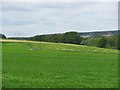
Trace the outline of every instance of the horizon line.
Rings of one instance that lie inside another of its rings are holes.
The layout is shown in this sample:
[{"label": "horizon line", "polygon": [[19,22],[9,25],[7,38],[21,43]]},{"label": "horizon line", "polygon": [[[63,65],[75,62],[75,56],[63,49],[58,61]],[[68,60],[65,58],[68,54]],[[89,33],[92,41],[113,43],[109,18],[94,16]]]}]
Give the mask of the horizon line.
[{"label": "horizon line", "polygon": [[86,33],[99,32],[105,32],[109,31],[107,32],[114,31],[119,31],[119,29],[115,30],[109,30],[97,31],[84,31],[80,32],[73,30],[60,33],[50,33],[42,34],[38,34],[27,36],[6,36],[6,34],[0,32],[0,34],[4,34],[7,38],[14,37],[19,37],[17,38],[22,37],[27,37],[25,38],[30,37],[32,37],[38,35],[45,35],[58,34],[62,34],[68,32],[75,32],[82,33]]}]

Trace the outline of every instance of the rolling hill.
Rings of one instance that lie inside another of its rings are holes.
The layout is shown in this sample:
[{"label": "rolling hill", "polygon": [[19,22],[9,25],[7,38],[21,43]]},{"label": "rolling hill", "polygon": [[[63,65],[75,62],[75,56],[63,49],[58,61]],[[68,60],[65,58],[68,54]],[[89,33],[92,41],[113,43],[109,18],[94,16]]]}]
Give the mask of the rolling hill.
[{"label": "rolling hill", "polygon": [[2,59],[3,65],[3,78],[2,76],[3,82],[3,87],[6,88],[114,88],[118,87],[118,51],[116,50],[109,49],[105,49],[93,47],[79,45],[67,44],[59,43],[43,42],[25,41],[19,40],[21,41],[10,40],[8,41],[4,40],[2,45],[3,57],[3,61]]},{"label": "rolling hill", "polygon": [[92,37],[105,36],[115,36],[119,34],[120,36],[120,30],[115,30],[113,31],[102,31],[90,32],[80,32],[80,36],[85,38],[88,37]]}]

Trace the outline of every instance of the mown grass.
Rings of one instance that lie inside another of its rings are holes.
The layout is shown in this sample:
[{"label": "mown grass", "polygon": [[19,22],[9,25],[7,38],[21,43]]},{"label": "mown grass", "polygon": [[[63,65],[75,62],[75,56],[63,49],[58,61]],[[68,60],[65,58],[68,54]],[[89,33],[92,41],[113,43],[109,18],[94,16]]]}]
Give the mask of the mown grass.
[{"label": "mown grass", "polygon": [[28,42],[20,43],[10,43],[4,42],[2,46],[3,46],[3,87],[10,88],[27,88],[25,87],[34,88],[113,88],[118,87],[118,54],[117,50],[108,49],[104,49],[93,47],[82,46],[74,45],[63,44],[49,43],[43,43],[45,42],[37,43],[26,43]]}]

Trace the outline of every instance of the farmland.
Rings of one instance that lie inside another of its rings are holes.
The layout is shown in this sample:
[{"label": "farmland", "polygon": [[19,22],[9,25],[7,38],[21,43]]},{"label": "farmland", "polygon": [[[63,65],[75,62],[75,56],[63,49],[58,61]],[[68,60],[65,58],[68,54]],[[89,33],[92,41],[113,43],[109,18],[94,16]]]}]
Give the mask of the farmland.
[{"label": "farmland", "polygon": [[94,47],[84,46],[80,45],[66,44],[59,43],[41,42],[11,42],[7,41],[2,43],[2,54],[3,54],[2,58],[2,62],[3,68],[2,66],[3,72],[3,78],[2,76],[3,82],[3,87],[8,88],[59,88],[114,88],[118,87],[118,54],[117,50],[109,49],[105,49]]}]

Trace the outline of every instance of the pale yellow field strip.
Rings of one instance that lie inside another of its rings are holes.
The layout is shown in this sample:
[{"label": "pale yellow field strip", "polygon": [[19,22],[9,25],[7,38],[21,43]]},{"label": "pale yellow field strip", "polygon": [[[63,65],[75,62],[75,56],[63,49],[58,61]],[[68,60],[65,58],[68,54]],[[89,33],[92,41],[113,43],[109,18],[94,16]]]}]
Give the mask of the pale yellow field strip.
[{"label": "pale yellow field strip", "polygon": [[39,43],[41,42],[33,41],[21,40],[16,40],[4,39],[0,39],[0,42],[26,42],[35,43]]}]

